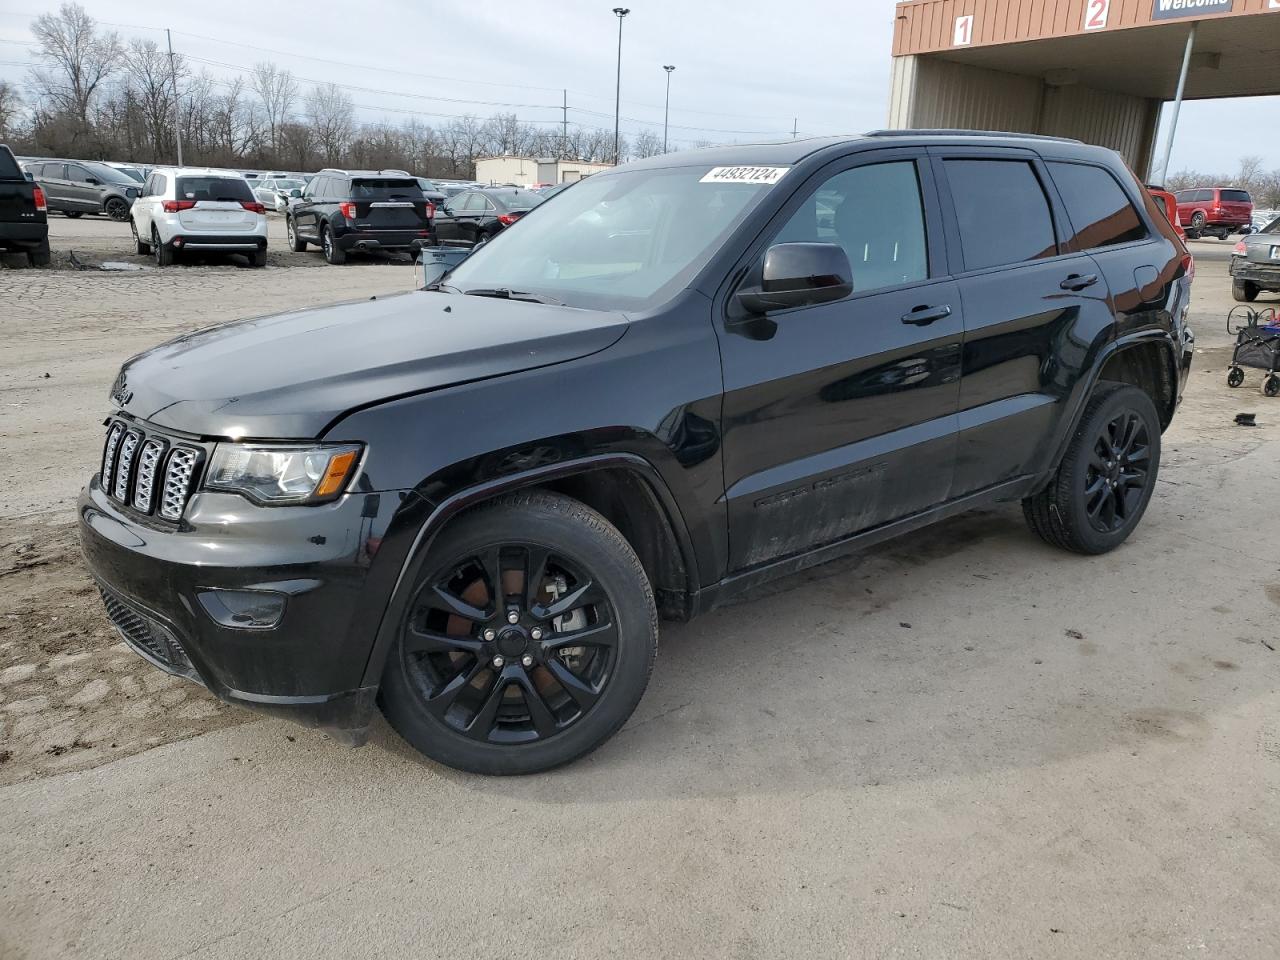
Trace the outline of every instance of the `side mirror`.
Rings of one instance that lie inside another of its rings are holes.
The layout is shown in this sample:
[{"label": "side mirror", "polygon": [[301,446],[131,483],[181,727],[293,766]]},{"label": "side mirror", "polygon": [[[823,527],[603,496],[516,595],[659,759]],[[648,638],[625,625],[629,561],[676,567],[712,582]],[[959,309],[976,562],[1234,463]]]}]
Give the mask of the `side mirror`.
[{"label": "side mirror", "polygon": [[294,188],[290,190],[288,194],[290,198],[299,199],[302,197],[302,190]]},{"label": "side mirror", "polygon": [[89,177],[85,182],[89,185],[96,186],[102,184],[97,178]]},{"label": "side mirror", "polygon": [[34,182],[34,177],[33,173],[29,171],[24,171],[24,178],[29,182]]},{"label": "side mirror", "polygon": [[741,290],[737,295],[739,302],[751,313],[762,314],[770,311],[831,302],[848,296],[853,290],[850,265],[843,247],[830,243],[782,243],[773,245],[766,251],[760,287]]}]

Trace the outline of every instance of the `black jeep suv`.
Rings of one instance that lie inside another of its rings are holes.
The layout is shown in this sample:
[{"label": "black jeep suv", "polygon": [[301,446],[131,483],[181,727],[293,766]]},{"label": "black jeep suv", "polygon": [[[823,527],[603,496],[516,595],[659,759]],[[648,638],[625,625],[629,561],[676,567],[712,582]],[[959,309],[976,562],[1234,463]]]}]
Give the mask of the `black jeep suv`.
[{"label": "black jeep suv", "polygon": [[1189,368],[1192,337],[1186,326],[1192,261],[1167,220],[1114,152],[1059,139],[914,130],[652,157],[590,178],[501,233],[424,290],[217,326],[128,360],[113,387],[101,466],[78,503],[83,547],[115,626],[154,665],[200,682],[223,698],[325,726],[346,742],[362,743],[376,704],[414,747],[448,765],[490,773],[537,772],[585,754],[620,728],[643,694],[655,656],[659,617],[690,618],[771,579],[980,505],[1020,499],[1032,531],[1051,543],[1087,555],[1111,550],[1133,533],[1155,488],[1161,444]]},{"label": "black jeep suv", "polygon": [[290,247],[295,252],[304,252],[309,243],[319,244],[328,263],[345,264],[348,252],[401,251],[415,254],[421,246],[432,243],[431,208],[416,178],[403,171],[360,171],[325,169],[316,176],[286,210],[286,225]]}]

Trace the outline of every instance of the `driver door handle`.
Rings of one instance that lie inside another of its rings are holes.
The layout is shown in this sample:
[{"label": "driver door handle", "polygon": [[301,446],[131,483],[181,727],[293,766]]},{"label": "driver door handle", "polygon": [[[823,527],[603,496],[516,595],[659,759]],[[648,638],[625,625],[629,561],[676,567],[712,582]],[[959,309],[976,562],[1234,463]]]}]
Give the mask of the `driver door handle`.
[{"label": "driver door handle", "polygon": [[1094,274],[1083,275],[1077,274],[1071,274],[1059,284],[1062,290],[1075,291],[1082,290],[1094,284],[1098,281],[1098,276]]},{"label": "driver door handle", "polygon": [[951,306],[946,304],[937,306],[922,305],[914,308],[899,319],[905,324],[924,326],[951,315]]}]

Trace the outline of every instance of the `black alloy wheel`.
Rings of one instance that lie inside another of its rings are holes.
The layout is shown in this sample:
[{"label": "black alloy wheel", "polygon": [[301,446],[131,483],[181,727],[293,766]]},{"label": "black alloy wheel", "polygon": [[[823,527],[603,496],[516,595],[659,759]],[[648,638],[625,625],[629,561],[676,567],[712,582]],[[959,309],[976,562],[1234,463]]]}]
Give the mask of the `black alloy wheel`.
[{"label": "black alloy wheel", "polygon": [[1042,489],[1022,501],[1024,516],[1033,532],[1050,544],[1081,554],[1101,554],[1119,546],[1138,526],[1153,493],[1159,468],[1161,421],[1151,397],[1144,390],[1126,383],[1101,381],[1090,398],[1053,477]]},{"label": "black alloy wheel", "polygon": [[1085,498],[1087,515],[1094,528],[1104,533],[1112,533],[1122,528],[1138,509],[1148,482],[1151,450],[1147,427],[1136,411],[1124,410],[1110,419],[1096,436],[1086,475]]},{"label": "black alloy wheel", "polygon": [[498,501],[456,519],[433,544],[407,604],[395,646],[389,656],[380,696],[389,721],[411,744],[430,757],[460,769],[492,774],[531,773],[563,764],[595,748],[623,724],[643,694],[656,652],[656,610],[647,578],[629,544],[608,521],[576,500],[538,491]]},{"label": "black alloy wheel", "polygon": [[129,218],[130,210],[129,205],[123,200],[117,197],[113,197],[106,202],[105,209],[106,214],[114,221],[121,222]]},{"label": "black alloy wheel", "polygon": [[553,737],[580,721],[602,696],[610,680],[619,642],[616,616],[605,592],[579,563],[541,545],[514,541],[487,545],[468,556],[453,558],[427,578],[415,599],[401,638],[403,665],[429,712],[461,734],[484,743],[523,743]]}]

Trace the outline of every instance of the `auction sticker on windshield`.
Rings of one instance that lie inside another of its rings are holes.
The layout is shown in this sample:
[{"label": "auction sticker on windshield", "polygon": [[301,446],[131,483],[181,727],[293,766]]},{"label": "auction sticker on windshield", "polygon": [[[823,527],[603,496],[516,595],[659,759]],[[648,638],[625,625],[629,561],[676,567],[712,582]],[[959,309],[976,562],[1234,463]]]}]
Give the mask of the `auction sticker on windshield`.
[{"label": "auction sticker on windshield", "polygon": [[775,184],[787,171],[790,167],[756,166],[727,166],[713,168],[698,182],[709,183]]}]

